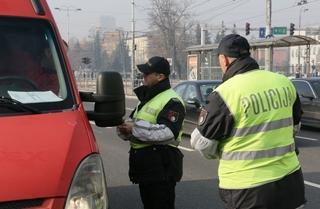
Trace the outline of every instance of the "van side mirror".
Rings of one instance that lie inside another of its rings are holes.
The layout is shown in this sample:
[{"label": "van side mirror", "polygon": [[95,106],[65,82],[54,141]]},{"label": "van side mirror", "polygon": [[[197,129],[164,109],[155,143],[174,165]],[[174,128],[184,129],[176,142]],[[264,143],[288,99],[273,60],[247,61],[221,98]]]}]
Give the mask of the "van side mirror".
[{"label": "van side mirror", "polygon": [[80,96],[82,101],[91,102],[95,102],[94,107],[94,111],[86,111],[89,119],[95,121],[95,124],[100,127],[108,127],[120,125],[123,121],[123,117],[125,114],[125,97],[123,84],[121,76],[118,72],[100,72],[97,77],[96,89],[96,93],[90,92],[80,92]]}]

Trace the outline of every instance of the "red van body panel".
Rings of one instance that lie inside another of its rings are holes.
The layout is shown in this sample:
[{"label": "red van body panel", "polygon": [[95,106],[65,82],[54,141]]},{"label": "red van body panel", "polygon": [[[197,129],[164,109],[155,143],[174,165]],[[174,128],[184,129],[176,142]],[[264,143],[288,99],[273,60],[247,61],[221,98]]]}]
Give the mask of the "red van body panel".
[{"label": "red van body panel", "polygon": [[68,83],[70,83],[75,102],[75,108],[66,111],[49,113],[8,116],[2,115],[0,118],[0,164],[1,168],[0,181],[0,202],[11,202],[23,200],[41,199],[44,200],[42,206],[32,207],[35,209],[63,209],[72,180],[79,165],[88,155],[99,152],[97,146],[92,129],[81,101],[71,67],[63,41],[59,33],[55,22],[48,6],[45,0],[40,1],[46,15],[37,15],[30,0],[0,0],[0,18],[10,16],[15,17],[45,19],[50,23],[55,34],[59,47],[58,49],[68,74]]},{"label": "red van body panel", "polygon": [[20,1],[0,0],[0,14],[4,16],[12,16],[19,17],[17,16],[26,17],[36,17],[38,16],[33,9],[31,1]]},{"label": "red van body panel", "polygon": [[31,199],[41,197],[55,197],[64,196],[67,192],[76,168],[83,158],[93,152],[89,140],[82,140],[88,138],[88,131],[84,124],[79,111],[34,115],[6,117],[0,117],[0,124],[1,129],[0,152],[1,175],[0,182],[1,188],[7,188],[0,190],[0,197],[1,201],[25,199]]}]

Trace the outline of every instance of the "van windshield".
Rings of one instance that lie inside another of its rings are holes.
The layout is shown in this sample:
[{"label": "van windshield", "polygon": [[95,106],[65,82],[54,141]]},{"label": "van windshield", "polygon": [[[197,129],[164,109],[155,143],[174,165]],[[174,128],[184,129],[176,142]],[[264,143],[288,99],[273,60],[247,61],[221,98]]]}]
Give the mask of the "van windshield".
[{"label": "van windshield", "polygon": [[[8,18],[0,17],[0,97],[13,99],[33,107],[43,112],[50,111],[60,111],[66,109],[72,108],[74,103],[73,95],[71,93],[65,66],[52,29],[49,23],[43,20]],[[13,111],[0,104],[0,114]]]}]

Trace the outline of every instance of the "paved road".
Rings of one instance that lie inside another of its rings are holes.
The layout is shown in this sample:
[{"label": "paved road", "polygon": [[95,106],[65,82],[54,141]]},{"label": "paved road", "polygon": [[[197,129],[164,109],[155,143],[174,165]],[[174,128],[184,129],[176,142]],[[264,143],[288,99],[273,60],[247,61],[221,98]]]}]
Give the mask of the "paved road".
[{"label": "paved road", "polygon": [[[211,161],[203,159],[200,154],[190,149],[189,139],[185,137],[180,147],[184,155],[184,175],[182,181],[177,185],[176,194],[176,209],[219,209],[223,208],[218,194],[217,183],[217,161]],[[142,207],[139,196],[139,191],[137,185],[133,185],[129,182],[127,174],[128,168],[128,153],[129,147],[128,143],[123,141],[116,136],[114,128],[99,128],[92,124],[103,158],[106,172],[111,209],[141,209]],[[299,157],[302,165],[305,179],[306,195],[308,200],[307,209],[320,209],[320,165],[319,161],[320,155],[320,130],[316,130],[308,128],[304,128],[296,140],[300,149],[300,153]],[[136,101],[129,98],[127,101],[127,110],[131,110]]]}]

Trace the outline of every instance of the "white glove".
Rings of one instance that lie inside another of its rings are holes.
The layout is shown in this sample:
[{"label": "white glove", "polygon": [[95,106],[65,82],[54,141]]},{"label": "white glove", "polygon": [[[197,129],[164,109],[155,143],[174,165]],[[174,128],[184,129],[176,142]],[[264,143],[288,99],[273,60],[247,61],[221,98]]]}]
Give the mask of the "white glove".
[{"label": "white glove", "polygon": [[208,139],[201,135],[201,134],[197,128],[192,132],[190,141],[191,145],[192,148],[199,151],[201,154],[203,156],[208,159],[213,159],[218,158],[217,148],[218,142],[219,141]]}]

